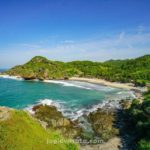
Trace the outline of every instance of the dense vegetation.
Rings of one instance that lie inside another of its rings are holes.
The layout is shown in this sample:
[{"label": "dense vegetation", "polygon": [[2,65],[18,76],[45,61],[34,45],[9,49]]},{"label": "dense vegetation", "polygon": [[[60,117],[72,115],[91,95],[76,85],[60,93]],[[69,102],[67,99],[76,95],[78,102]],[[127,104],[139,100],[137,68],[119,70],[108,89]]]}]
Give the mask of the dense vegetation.
[{"label": "dense vegetation", "polygon": [[126,109],[125,118],[125,123],[127,126],[126,132],[127,131],[129,131],[129,134],[132,135],[133,135],[135,144],[135,149],[142,150],[149,150],[150,148],[150,89],[144,96],[144,100],[141,104],[139,100],[133,100],[131,107],[127,110]]},{"label": "dense vegetation", "polygon": [[[38,121],[27,114],[26,112],[22,111],[13,110],[6,112],[8,111],[4,109],[9,109],[7,108],[2,108],[0,111],[0,150],[48,150],[76,150],[78,149],[77,145],[76,145],[72,143],[63,143],[55,144],[49,141],[64,140],[64,138],[59,134],[55,131],[51,130],[47,130],[42,127]],[[1,118],[3,116],[4,119]]]},{"label": "dense vegetation", "polygon": [[100,78],[105,79],[111,81],[128,82],[132,82],[136,84],[137,85],[143,86],[150,81],[150,55],[145,55],[145,56],[134,59],[120,60],[112,60],[104,62],[105,63],[86,61],[75,61],[66,63],[62,62],[55,61],[51,61],[43,57],[39,56],[34,57],[34,58],[27,63],[23,65],[17,66],[13,68],[6,72],[7,74],[14,75],[19,75],[25,78],[26,79],[33,79],[37,78],[42,80],[45,79],[66,79],[73,76],[96,78]]}]

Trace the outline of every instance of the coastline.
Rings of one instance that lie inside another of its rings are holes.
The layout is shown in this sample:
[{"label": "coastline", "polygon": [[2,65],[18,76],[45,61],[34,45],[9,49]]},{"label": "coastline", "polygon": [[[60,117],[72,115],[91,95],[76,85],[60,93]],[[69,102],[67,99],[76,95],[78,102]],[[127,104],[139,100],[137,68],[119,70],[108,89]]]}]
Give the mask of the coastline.
[{"label": "coastline", "polygon": [[129,90],[135,89],[136,90],[141,90],[137,87],[135,87],[129,83],[126,83],[112,82],[102,79],[92,78],[84,78],[76,77],[72,77],[70,78],[69,79],[69,80],[76,81],[82,81],[92,83],[99,84],[103,85],[117,88],[121,88]]},{"label": "coastline", "polygon": [[[118,88],[128,90],[133,92],[136,98],[142,100],[143,98],[142,94],[147,91],[147,88],[145,87],[136,87],[131,83],[126,83],[112,82],[102,79],[95,78],[91,78],[77,77],[72,77],[67,80],[74,81],[86,82],[96,84],[107,86],[114,87],[114,88]],[[6,78],[18,80],[25,80],[20,76],[12,76],[5,74],[0,74],[0,78]],[[64,80],[60,79],[62,80],[44,80],[41,82],[47,82],[52,83],[50,82],[54,81],[52,82],[57,81],[55,82],[60,81],[66,81]],[[33,79],[33,81],[38,81],[38,79]]]},{"label": "coastline", "polygon": [[88,78],[76,77],[72,77],[68,79],[72,81],[76,81],[87,82],[97,84],[108,86],[116,88],[119,88],[129,90],[133,92],[136,97],[137,98],[141,100],[143,99],[142,93],[143,93],[148,90],[147,89],[146,87],[142,88],[140,87],[136,87],[131,83],[126,83],[112,82],[102,79],[92,78]]},{"label": "coastline", "polygon": [[[113,82],[102,79],[94,78],[77,77],[76,77],[72,77],[67,80],[76,81],[87,82],[97,84],[108,86],[116,88],[120,88],[130,90],[137,90],[141,91],[144,90],[142,91],[146,90],[143,88],[143,89],[139,87],[135,87],[132,83],[127,83]],[[24,79],[20,76],[12,76],[5,74],[0,74],[0,77],[4,78],[17,79]],[[44,81],[56,81],[54,80],[45,80],[47,79],[43,80]],[[33,80],[37,80],[39,79],[35,79]],[[62,80],[63,79],[59,80],[62,81]]]},{"label": "coastline", "polygon": [[[134,93],[135,97],[140,99],[141,101],[142,99],[142,94],[144,91],[144,87],[142,92],[142,88],[138,87],[135,87],[129,83],[124,83],[110,82],[105,80],[93,78],[92,79],[88,78],[81,78],[73,77],[68,80],[75,81],[87,82],[97,84],[108,86],[116,88],[120,88],[132,91]],[[115,148],[115,150],[119,150],[119,147],[123,147],[122,138],[121,136],[117,136],[112,138],[108,141],[106,143],[93,145],[89,145],[81,146],[80,150],[86,150],[84,149],[91,150],[95,150],[102,149],[102,150],[106,149],[106,148],[111,150],[111,149]],[[115,105],[111,105],[112,101],[111,100],[107,102],[100,105],[95,106],[88,112],[96,112],[98,108],[104,109],[103,110],[108,112],[109,111],[114,112],[116,115],[117,113],[118,108],[113,107],[111,106],[116,106],[116,103]],[[52,102],[48,101],[44,100],[46,101],[42,101],[39,103],[34,105],[28,109],[24,109],[32,115],[34,115],[33,111],[32,110],[34,106],[37,106],[43,104],[43,105],[47,105],[56,107],[57,111],[63,112],[57,107],[58,106],[52,104]],[[18,80],[24,80],[22,77],[18,76],[0,75],[0,77],[13,79]],[[49,81],[51,84],[51,81],[55,81],[56,80],[47,80],[47,82]],[[46,80],[44,80],[40,82],[46,82]],[[39,81],[36,79],[32,81]],[[57,80],[60,81],[66,81],[64,80]],[[84,116],[84,112],[83,114],[80,116]],[[66,116],[62,113],[65,118]],[[124,141],[125,145],[126,145],[126,140],[125,143]],[[118,124],[120,123],[118,122],[117,122]],[[119,102],[118,104],[120,105]],[[74,121],[73,119],[72,121]]]}]

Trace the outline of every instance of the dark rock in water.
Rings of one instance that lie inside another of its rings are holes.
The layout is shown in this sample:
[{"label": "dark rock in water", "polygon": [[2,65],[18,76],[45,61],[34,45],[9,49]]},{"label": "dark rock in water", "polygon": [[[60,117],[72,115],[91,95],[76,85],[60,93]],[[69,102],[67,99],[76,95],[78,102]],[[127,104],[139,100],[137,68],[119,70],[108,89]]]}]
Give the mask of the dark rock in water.
[{"label": "dark rock in water", "polygon": [[43,105],[41,104],[37,105],[36,105],[31,109],[35,112]]},{"label": "dark rock in water", "polygon": [[33,80],[37,78],[34,77],[23,77],[24,80]]},{"label": "dark rock in water", "polygon": [[97,111],[93,112],[92,112],[88,115],[88,119],[92,126],[93,130],[94,130],[96,135],[100,137],[105,141],[107,141],[111,138],[117,136],[119,132],[117,128],[114,127],[114,124],[116,120],[116,116],[115,116],[114,112],[110,111],[107,111],[99,108]]},{"label": "dark rock in water", "polygon": [[38,80],[40,81],[44,81],[44,79],[39,78]]},{"label": "dark rock in water", "polygon": [[82,129],[78,124],[77,122],[72,121],[69,119],[63,116],[61,112],[59,112],[55,106],[40,105],[36,105],[38,106],[33,107],[33,109],[35,112],[35,117],[41,121],[44,122],[48,123],[47,124],[47,128],[50,128],[55,129],[59,132],[66,137],[71,138],[75,138],[81,135],[82,131]]},{"label": "dark rock in water", "polygon": [[68,77],[64,77],[64,80],[68,80],[70,78]]}]

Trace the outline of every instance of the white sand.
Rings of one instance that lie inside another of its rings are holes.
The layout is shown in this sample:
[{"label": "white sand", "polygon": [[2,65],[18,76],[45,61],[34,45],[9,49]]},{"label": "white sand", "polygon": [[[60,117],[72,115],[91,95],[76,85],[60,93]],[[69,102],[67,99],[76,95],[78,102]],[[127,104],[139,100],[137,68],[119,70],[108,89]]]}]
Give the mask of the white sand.
[{"label": "white sand", "polygon": [[104,85],[112,87],[121,88],[131,90],[131,89],[140,90],[138,87],[134,87],[133,84],[129,83],[124,83],[114,82],[110,82],[102,79],[90,78],[83,78],[77,77],[73,77],[68,80],[82,81],[93,83]]}]

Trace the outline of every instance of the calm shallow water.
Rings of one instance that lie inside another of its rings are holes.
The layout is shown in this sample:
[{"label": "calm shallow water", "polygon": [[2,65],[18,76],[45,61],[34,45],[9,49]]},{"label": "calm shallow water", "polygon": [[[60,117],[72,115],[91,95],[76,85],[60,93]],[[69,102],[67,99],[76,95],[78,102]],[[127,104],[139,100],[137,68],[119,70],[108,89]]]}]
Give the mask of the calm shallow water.
[{"label": "calm shallow water", "polygon": [[3,78],[0,78],[0,106],[6,106],[19,109],[22,109],[41,102],[46,103],[53,104],[63,111],[65,115],[71,116],[78,115],[83,111],[90,109],[93,106],[101,103],[108,100],[115,99],[121,99],[127,97],[131,97],[133,96],[131,92],[129,91],[123,90],[121,89],[98,85],[84,82],[72,81],[49,81],[50,83],[46,82],[32,81],[26,81]]}]

